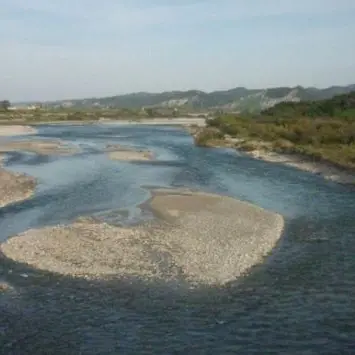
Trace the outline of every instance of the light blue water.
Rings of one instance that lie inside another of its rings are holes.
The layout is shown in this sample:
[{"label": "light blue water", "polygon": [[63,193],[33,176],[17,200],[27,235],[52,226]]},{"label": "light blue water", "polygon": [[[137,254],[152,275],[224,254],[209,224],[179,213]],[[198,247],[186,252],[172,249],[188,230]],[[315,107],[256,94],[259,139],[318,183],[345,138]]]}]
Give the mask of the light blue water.
[{"label": "light blue water", "polygon": [[[317,176],[288,167],[257,161],[231,150],[198,148],[193,145],[192,138],[181,129],[169,127],[88,125],[84,126],[40,126],[37,139],[61,139],[80,147],[83,152],[69,157],[39,156],[35,154],[10,153],[6,164],[9,169],[27,173],[38,178],[39,184],[35,196],[30,200],[0,209],[0,241],[29,228],[71,221],[81,215],[95,215],[105,219],[113,211],[122,210],[113,223],[133,223],[153,217],[136,207],[150,196],[145,186],[188,187],[227,195],[248,201],[282,214],[286,220],[285,232],[275,252],[262,266],[254,268],[249,275],[226,288],[214,288],[193,290],[187,295],[182,296],[168,285],[147,285],[135,280],[127,280],[117,284],[94,284],[35,271],[3,258],[1,274],[21,291],[12,308],[0,306],[0,321],[0,341],[6,354],[181,354],[264,354],[268,353],[297,354],[355,354],[355,218],[355,193],[352,188],[325,181]],[[151,150],[156,156],[156,161],[137,163],[110,161],[103,151],[107,144],[120,144]],[[32,276],[26,279],[18,275],[25,270]]]}]

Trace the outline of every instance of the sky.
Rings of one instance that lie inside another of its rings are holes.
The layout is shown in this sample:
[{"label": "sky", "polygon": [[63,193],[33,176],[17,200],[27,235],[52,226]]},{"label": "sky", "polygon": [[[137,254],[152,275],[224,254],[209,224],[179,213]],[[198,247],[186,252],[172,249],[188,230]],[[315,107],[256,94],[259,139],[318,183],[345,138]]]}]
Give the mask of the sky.
[{"label": "sky", "polygon": [[241,86],[249,88],[260,88],[298,85],[322,87],[355,84],[355,0],[125,0],[0,0],[0,99],[15,101],[49,100],[109,96],[139,91],[158,92],[162,91],[196,89],[207,91],[220,90]]}]

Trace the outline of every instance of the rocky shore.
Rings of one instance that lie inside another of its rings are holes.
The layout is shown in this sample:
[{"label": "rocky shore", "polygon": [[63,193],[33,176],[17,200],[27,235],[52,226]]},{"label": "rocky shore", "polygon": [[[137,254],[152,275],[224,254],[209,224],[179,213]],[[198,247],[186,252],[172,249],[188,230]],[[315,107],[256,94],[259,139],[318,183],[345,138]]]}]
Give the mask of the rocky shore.
[{"label": "rocky shore", "polygon": [[152,222],[128,228],[119,227],[89,219],[81,219],[68,226],[62,225],[27,231],[6,241],[1,246],[1,251],[5,256],[18,262],[26,263],[33,267],[61,274],[91,279],[135,277],[147,279],[182,280],[200,284],[222,284],[234,279],[262,260],[274,247],[281,235],[284,223],[282,216],[262,209],[256,206],[227,197],[209,194],[178,190],[153,190],[151,199],[141,207],[150,209],[160,218]]}]

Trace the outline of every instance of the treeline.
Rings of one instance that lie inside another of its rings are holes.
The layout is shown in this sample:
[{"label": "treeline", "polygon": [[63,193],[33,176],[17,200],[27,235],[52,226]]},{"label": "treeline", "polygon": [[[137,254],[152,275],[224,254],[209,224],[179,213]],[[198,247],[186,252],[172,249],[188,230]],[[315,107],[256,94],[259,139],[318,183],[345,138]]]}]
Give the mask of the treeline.
[{"label": "treeline", "polygon": [[134,120],[155,117],[175,117],[178,113],[177,111],[170,115],[161,113],[157,110],[148,109],[146,110],[127,109],[123,108],[119,109],[105,109],[99,108],[87,109],[67,108],[45,109],[47,108],[24,109],[9,110],[8,108],[1,110],[1,104],[0,107],[0,120],[7,121],[43,122],[52,121],[96,121],[100,119],[129,119]]},{"label": "treeline", "polygon": [[223,137],[229,136],[241,139],[235,144],[238,148],[250,150],[269,147],[269,149],[279,152],[304,154],[314,159],[327,161],[339,166],[355,168],[355,92],[345,95],[337,96],[329,100],[294,103],[283,103],[264,111],[260,115],[252,116],[221,115],[209,121],[207,130],[198,137],[197,144],[204,145],[210,145],[211,140],[219,140]]},{"label": "treeline", "polygon": [[284,102],[261,112],[261,116],[266,116],[286,118],[305,117],[326,117],[349,118],[355,118],[355,92],[351,92],[350,94],[338,95],[326,100],[297,102]]}]

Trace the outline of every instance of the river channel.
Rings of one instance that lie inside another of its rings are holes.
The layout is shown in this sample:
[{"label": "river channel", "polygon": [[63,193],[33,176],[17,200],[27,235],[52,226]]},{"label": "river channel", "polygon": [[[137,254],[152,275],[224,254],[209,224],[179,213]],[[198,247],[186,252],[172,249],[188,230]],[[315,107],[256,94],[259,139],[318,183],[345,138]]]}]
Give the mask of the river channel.
[{"label": "river channel", "polygon": [[[282,215],[285,220],[285,230],[276,248],[263,264],[255,266],[248,274],[223,287],[201,287],[182,292],[167,283],[146,283],[128,278],[116,283],[86,281],[35,270],[5,258],[0,259],[0,278],[10,283],[17,291],[11,297],[0,294],[0,354],[307,354],[354,354],[355,347],[355,189],[327,181],[318,176],[289,167],[259,161],[229,149],[195,148],[192,138],[181,128],[169,126],[117,125],[92,125],[38,125],[38,134],[25,139],[60,139],[79,148],[80,152],[70,156],[43,156],[32,153],[14,152],[7,154],[4,165],[7,169],[28,174],[38,179],[38,185],[33,198],[0,209],[0,242],[27,229],[70,222],[81,216],[94,216],[111,224],[130,225],[154,218],[150,212],[140,210],[139,205],[150,197],[149,187],[190,188],[229,196],[252,203]],[[156,157],[155,161],[123,162],[109,160],[104,151],[107,144],[119,144],[152,151]]]}]

